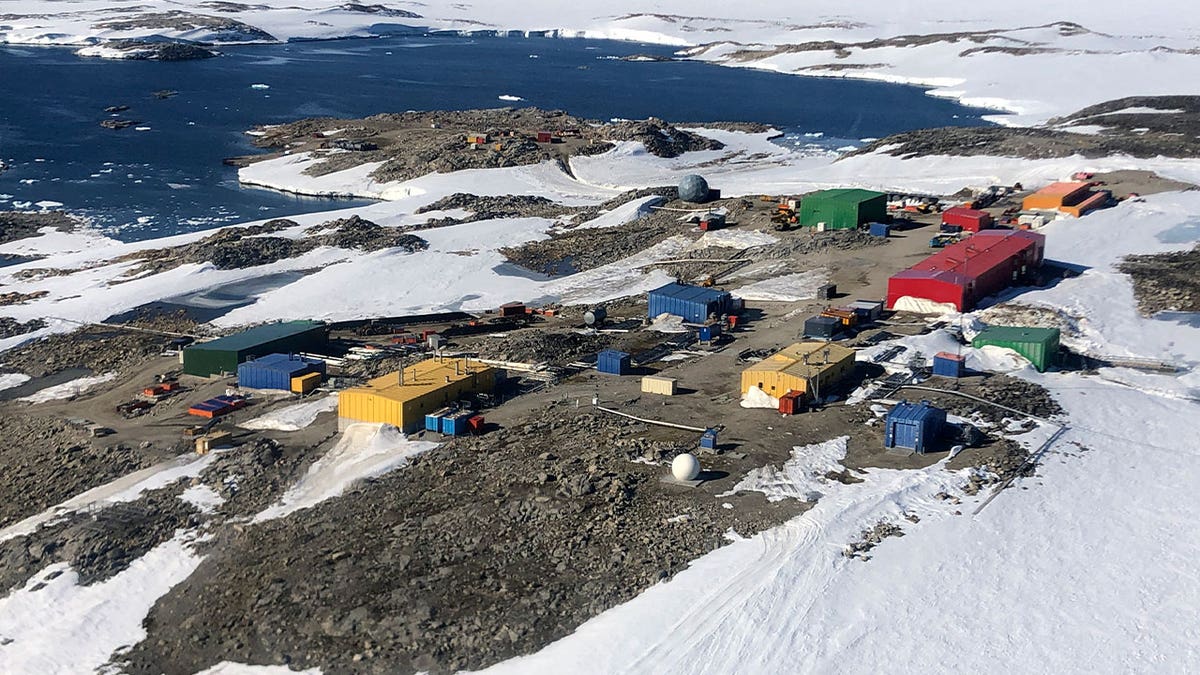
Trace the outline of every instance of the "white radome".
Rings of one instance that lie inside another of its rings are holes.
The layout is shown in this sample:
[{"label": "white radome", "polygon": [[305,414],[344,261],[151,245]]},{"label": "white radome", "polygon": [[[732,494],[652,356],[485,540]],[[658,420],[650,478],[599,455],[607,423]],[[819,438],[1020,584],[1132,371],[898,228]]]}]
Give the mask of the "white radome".
[{"label": "white radome", "polygon": [[700,472],[700,464],[697,458],[693,455],[689,453],[682,453],[673,459],[671,467],[672,474],[676,480],[687,481],[695,480],[698,476]]}]

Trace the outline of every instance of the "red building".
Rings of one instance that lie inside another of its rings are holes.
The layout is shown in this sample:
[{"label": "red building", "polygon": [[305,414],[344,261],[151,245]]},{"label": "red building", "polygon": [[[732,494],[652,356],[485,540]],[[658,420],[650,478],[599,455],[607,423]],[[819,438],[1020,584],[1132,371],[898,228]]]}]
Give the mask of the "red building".
[{"label": "red building", "polygon": [[977,232],[993,227],[993,219],[991,215],[984,211],[962,207],[952,207],[942,212],[942,224],[961,227],[962,231]]},{"label": "red building", "polygon": [[935,302],[952,304],[960,311],[971,310],[978,300],[1030,279],[1043,262],[1045,236],[1037,233],[1020,230],[984,230],[966,240],[945,248],[913,266],[892,276],[888,283],[887,306],[893,309],[899,299],[906,296],[925,299]]}]

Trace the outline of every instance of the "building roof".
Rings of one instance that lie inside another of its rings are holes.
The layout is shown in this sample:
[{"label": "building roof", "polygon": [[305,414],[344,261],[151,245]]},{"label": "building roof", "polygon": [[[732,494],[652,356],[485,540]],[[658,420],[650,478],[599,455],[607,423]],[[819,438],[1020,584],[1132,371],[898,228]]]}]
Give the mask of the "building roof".
[{"label": "building roof", "polygon": [[320,360],[307,358],[292,354],[275,353],[244,362],[241,366],[250,366],[287,372],[294,372],[322,362]]},{"label": "building roof", "polygon": [[713,289],[676,283],[673,282],[648,292],[652,294],[658,294],[667,295],[681,300],[706,303],[720,301],[730,296],[730,292]]},{"label": "building roof", "polygon": [[1057,328],[993,326],[989,326],[975,336],[974,340],[989,341],[1018,342],[1043,342],[1058,339],[1061,331]]},{"label": "building roof", "polygon": [[396,401],[404,401],[411,400],[444,387],[448,383],[464,380],[475,374],[493,372],[494,368],[466,358],[440,359],[435,358],[419,362],[403,369],[403,383],[401,383],[401,371],[396,371],[369,381],[366,386],[347,389],[346,392],[369,393]]},{"label": "building roof", "polygon": [[[746,368],[743,372],[782,372],[794,376],[807,379],[818,375],[832,368],[847,358],[853,359],[855,351],[837,344],[828,342],[803,342],[792,344],[767,358]],[[804,363],[807,356],[808,363]]]},{"label": "building roof", "polygon": [[817,191],[803,197],[803,199],[813,199],[852,202],[860,203],[866,201],[879,198],[887,198],[884,193],[862,189],[854,188],[840,188]]},{"label": "building roof", "polygon": [[906,401],[901,401],[893,407],[887,417],[887,422],[921,422],[930,417],[940,418],[945,415],[944,411],[930,405],[928,401],[923,401],[919,403],[910,403]]},{"label": "building roof", "polygon": [[265,343],[307,332],[325,325],[321,322],[302,320],[296,320],[262,325],[237,333],[210,341],[195,343],[186,349],[213,351],[241,351],[255,348]]},{"label": "building roof", "polygon": [[1023,230],[986,230],[975,234],[967,239],[947,247],[921,261],[894,276],[901,279],[918,275],[905,275],[909,271],[951,272],[958,273],[968,279],[976,277],[1031,246],[1040,246],[1044,241],[1044,235]]},{"label": "building roof", "polygon": [[961,206],[956,206],[943,210],[942,215],[959,215],[974,218],[982,218],[989,217],[991,215],[984,211]]},{"label": "building roof", "polygon": [[1088,183],[1082,182],[1055,182],[1037,191],[1035,194],[1043,196],[1052,196],[1065,197],[1088,187]]}]

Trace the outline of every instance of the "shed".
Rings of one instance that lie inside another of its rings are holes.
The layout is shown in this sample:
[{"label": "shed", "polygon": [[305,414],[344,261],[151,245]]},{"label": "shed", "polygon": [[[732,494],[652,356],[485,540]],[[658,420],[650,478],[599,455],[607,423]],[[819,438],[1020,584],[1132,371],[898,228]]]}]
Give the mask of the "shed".
[{"label": "shed", "polygon": [[326,365],[324,361],[291,354],[277,353],[249,360],[238,365],[237,370],[239,387],[292,391],[292,379],[311,374],[318,374],[317,383],[326,370]]},{"label": "shed", "polygon": [[846,305],[859,315],[861,323],[867,323],[875,321],[881,317],[884,303],[880,301],[864,300],[856,300],[848,305]]},{"label": "shed", "polygon": [[942,224],[957,227],[962,231],[976,232],[993,227],[994,223],[992,216],[985,211],[960,206],[947,209],[942,212]]},{"label": "shed", "polygon": [[868,231],[871,236],[886,238],[890,236],[892,225],[888,223],[876,222],[869,223]]},{"label": "shed", "polygon": [[553,136],[552,132],[546,131],[537,131],[536,134],[536,142],[541,143],[551,143],[553,140]]},{"label": "shed", "polygon": [[1051,365],[1058,350],[1060,341],[1060,329],[1054,328],[991,326],[980,333],[972,340],[972,345],[977,348],[989,345],[1012,349],[1029,360],[1039,372],[1043,372]]},{"label": "shed", "polygon": [[490,366],[468,358],[435,358],[426,360],[392,373],[370,380],[366,386],[346,389],[339,393],[338,402],[339,429],[343,429],[353,422],[388,423],[408,433],[419,428],[426,422],[425,415],[470,394],[491,392],[496,384],[497,370]]},{"label": "shed", "polygon": [[597,371],[603,373],[619,375],[624,375],[628,374],[631,368],[631,357],[628,353],[615,350],[604,350],[598,353],[597,362]]},{"label": "shed", "polygon": [[964,371],[965,359],[963,356],[947,352],[938,352],[933,359],[932,371],[934,375],[955,378],[962,377]]},{"label": "shed", "polygon": [[752,387],[756,387],[768,395],[777,398],[789,392],[798,392],[811,395],[814,399],[818,397],[820,389],[838,382],[853,371],[855,362],[855,351],[834,343],[813,341],[793,344],[765,359],[746,368],[741,375],[741,392],[744,396]]},{"label": "shed", "polygon": [[915,405],[901,400],[886,417],[885,448],[908,448],[921,455],[931,450],[932,444],[941,432],[946,422],[946,412],[941,409],[931,406],[927,400]]},{"label": "shed", "polygon": [[699,226],[700,231],[711,231],[723,228],[726,224],[726,218],[725,214],[709,212],[700,217]]},{"label": "shed", "polygon": [[706,322],[710,316],[731,313],[734,307],[734,302],[730,292],[676,283],[671,283],[648,292],[648,316],[652,319],[664,313],[681,317],[688,322],[700,324]]},{"label": "shed", "polygon": [[781,414],[788,415],[796,414],[803,411],[804,396],[803,392],[789,391],[779,398],[779,405],[778,409]]},{"label": "shed", "polygon": [[863,224],[887,220],[886,203],[888,197],[883,193],[860,189],[833,189],[815,192],[803,197],[801,201],[799,219],[800,225],[825,230],[856,229]]},{"label": "shed", "polygon": [[275,353],[290,353],[321,350],[327,343],[327,329],[324,323],[301,320],[267,324],[210,341],[194,343],[183,350],[183,371],[188,374],[206,377],[216,374],[237,372],[239,364],[255,356],[262,356]]},{"label": "shed", "polygon": [[841,333],[843,326],[841,320],[835,317],[823,316],[815,316],[805,320],[803,333],[804,337],[825,340],[831,340]]},{"label": "shed", "polygon": [[677,390],[677,382],[675,378],[649,375],[643,377],[641,383],[641,392],[670,396],[675,395]]},{"label": "shed", "polygon": [[718,444],[718,433],[716,429],[709,428],[701,436],[699,444],[701,448],[716,451]]},{"label": "shed", "polygon": [[527,314],[526,306],[524,303],[515,301],[503,304],[499,308],[499,315],[503,317],[519,316]]}]

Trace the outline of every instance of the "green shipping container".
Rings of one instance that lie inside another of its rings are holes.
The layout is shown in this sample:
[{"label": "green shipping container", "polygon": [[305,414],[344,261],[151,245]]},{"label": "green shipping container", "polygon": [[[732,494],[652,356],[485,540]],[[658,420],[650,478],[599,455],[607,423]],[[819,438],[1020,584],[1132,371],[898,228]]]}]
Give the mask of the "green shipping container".
[{"label": "green shipping container", "polygon": [[1039,372],[1044,372],[1053,361],[1059,347],[1060,337],[1060,329],[1052,328],[1020,327],[1006,327],[994,326],[986,329],[977,335],[972,342],[973,347],[978,348],[987,345],[997,346],[1012,349],[1029,360]]},{"label": "green shipping container", "polygon": [[325,347],[328,339],[326,326],[322,323],[311,321],[290,321],[263,325],[211,341],[196,343],[183,350],[183,371],[188,374],[206,377],[224,372],[236,374],[238,365],[250,358],[275,353],[290,353],[319,350]]},{"label": "green shipping container", "polygon": [[808,227],[822,227],[827,230],[855,229],[860,225],[872,222],[887,222],[886,194],[862,189],[833,189],[815,192],[801,198],[799,219],[800,225]]}]

